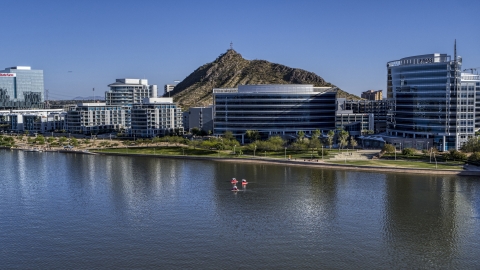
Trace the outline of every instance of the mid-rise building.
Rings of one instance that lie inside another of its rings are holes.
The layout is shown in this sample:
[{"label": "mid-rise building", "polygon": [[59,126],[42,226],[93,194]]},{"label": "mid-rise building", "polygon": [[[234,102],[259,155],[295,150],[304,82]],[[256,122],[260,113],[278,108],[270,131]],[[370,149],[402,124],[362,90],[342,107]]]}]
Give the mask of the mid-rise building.
[{"label": "mid-rise building", "polygon": [[145,98],[142,104],[134,105],[131,112],[131,127],[128,133],[132,136],[139,137],[151,137],[167,135],[175,133],[179,134],[183,134],[182,110],[173,102],[173,98]]},{"label": "mid-rise building", "polygon": [[336,117],[335,125],[337,130],[341,129],[348,131],[350,135],[355,136],[359,136],[365,134],[367,134],[370,130],[374,131],[375,115],[372,113],[363,113],[355,112],[346,105],[351,103],[344,98],[337,98],[337,102]]},{"label": "mid-rise building", "polygon": [[369,100],[382,100],[383,98],[383,91],[381,90],[376,90],[378,91],[373,90],[369,90],[361,93],[361,98],[363,98]]},{"label": "mid-rise building", "polygon": [[106,105],[124,105],[141,104],[144,98],[157,98],[157,85],[148,85],[148,80],[144,79],[117,79],[116,82],[109,85],[110,90],[105,92],[105,99]]},{"label": "mid-rise building", "polygon": [[343,102],[346,110],[349,110],[356,114],[373,114],[374,116],[373,128],[370,130],[377,134],[382,133],[386,131],[387,124],[387,117],[389,106],[388,100],[347,100],[338,98],[336,102]]},{"label": "mid-rise building", "polygon": [[27,132],[36,133],[43,133],[63,130],[65,128],[64,123],[66,112],[60,109],[30,109],[26,110],[18,110],[0,111],[0,122],[3,126],[2,130],[7,130],[19,133]]},{"label": "mid-rise building", "polygon": [[207,134],[210,132],[213,133],[213,106],[209,106],[207,107],[190,107],[188,112],[183,112],[183,118],[184,130],[189,131],[195,127],[203,131]]},{"label": "mid-rise building", "polygon": [[263,138],[272,135],[296,135],[300,130],[308,134],[316,130],[326,131],[335,129],[336,90],[326,87],[313,87],[313,85],[241,85],[237,88],[219,89],[213,89],[214,101],[214,134],[219,135],[229,131],[242,140],[247,130],[257,130]]},{"label": "mid-rise building", "polygon": [[436,53],[403,58],[387,63],[387,95],[392,103],[387,125],[387,134],[396,140],[401,139],[402,147],[425,147],[429,144],[436,147],[441,151],[447,151],[451,149],[459,149],[466,140],[474,135],[475,100],[475,93],[469,90],[463,91],[461,87],[461,71],[462,58],[455,55],[452,59],[449,55]]},{"label": "mid-rise building", "polygon": [[72,107],[67,113],[66,120],[66,128],[68,132],[82,134],[91,135],[116,131],[126,130],[130,128],[131,119],[130,117],[131,105],[107,105],[104,103],[81,103],[74,107]]},{"label": "mid-rise building", "polygon": [[0,109],[17,109],[40,108],[44,108],[44,96],[43,98],[44,87],[43,70],[33,70],[28,66],[16,66],[0,70]]}]

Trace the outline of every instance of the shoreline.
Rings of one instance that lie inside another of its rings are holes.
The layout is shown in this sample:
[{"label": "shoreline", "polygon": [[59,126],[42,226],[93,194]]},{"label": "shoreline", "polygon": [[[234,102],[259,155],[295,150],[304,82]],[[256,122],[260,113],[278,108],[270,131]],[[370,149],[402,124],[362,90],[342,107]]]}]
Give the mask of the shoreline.
[{"label": "shoreline", "polygon": [[[182,159],[197,160],[207,160],[225,162],[257,163],[270,164],[316,168],[338,169],[356,171],[392,172],[403,173],[424,174],[447,175],[472,176],[480,176],[480,170],[451,170],[439,169],[435,170],[418,168],[392,167],[374,166],[365,166],[341,164],[337,164],[321,162],[316,162],[288,160],[263,159],[249,158],[223,158],[209,157],[187,156],[161,155],[137,154],[115,153],[93,152],[98,155],[129,156],[139,156],[144,157],[165,158]],[[69,153],[76,153],[73,151],[69,151]]]}]

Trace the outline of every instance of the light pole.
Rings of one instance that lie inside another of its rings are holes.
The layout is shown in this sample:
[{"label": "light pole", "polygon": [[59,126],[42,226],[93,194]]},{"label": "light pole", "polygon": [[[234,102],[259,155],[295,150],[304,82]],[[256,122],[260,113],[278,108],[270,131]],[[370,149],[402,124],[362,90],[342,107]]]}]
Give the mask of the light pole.
[{"label": "light pole", "polygon": [[185,149],[183,148],[182,147],[183,155],[185,155],[184,152]]},{"label": "light pole", "polygon": [[265,159],[266,157],[266,150],[265,152]]},{"label": "light pole", "polygon": [[285,147],[285,161],[286,159],[286,153],[287,147]]},{"label": "light pole", "polygon": [[322,161],[323,159],[323,144],[322,146]]},{"label": "light pole", "polygon": [[233,154],[235,155],[236,153],[235,148],[236,150],[236,145],[234,145],[234,150]]},{"label": "light pole", "polygon": [[395,162],[396,160],[396,144],[395,147],[395,152],[394,150],[395,156]]},{"label": "light pole", "polygon": [[254,146],[254,156],[255,158],[255,154],[257,146],[255,144]]}]

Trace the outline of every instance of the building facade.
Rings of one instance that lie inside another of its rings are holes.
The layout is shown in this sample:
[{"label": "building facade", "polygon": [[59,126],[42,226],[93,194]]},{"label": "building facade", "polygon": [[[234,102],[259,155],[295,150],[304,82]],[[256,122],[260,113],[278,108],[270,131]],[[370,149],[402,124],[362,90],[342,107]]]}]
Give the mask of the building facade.
[{"label": "building facade", "polygon": [[205,132],[206,134],[213,133],[213,106],[209,106],[207,107],[190,107],[188,112],[183,112],[183,122],[185,131],[189,131],[193,128],[197,128]]},{"label": "building facade", "polygon": [[[467,98],[466,102],[461,100],[460,103],[467,103],[467,110],[472,110],[471,107],[472,103],[475,105],[473,109],[475,110],[474,119],[475,131],[480,130],[480,75],[471,73],[461,73],[461,92],[460,94],[463,99]],[[472,123],[471,124],[472,119],[465,119],[460,118],[460,126],[465,128],[469,127]],[[472,113],[461,113],[460,117],[472,117]],[[465,123],[465,121],[469,121],[471,123]],[[461,106],[466,105],[464,104],[460,104]],[[475,97],[473,101],[473,97]]]},{"label": "building facade", "polygon": [[130,136],[141,137],[151,138],[151,137],[168,135],[174,133],[183,134],[183,127],[182,112],[180,108],[173,102],[173,98],[145,98],[142,104],[134,105],[131,112],[131,127],[129,131]]},{"label": "building facade", "polygon": [[378,91],[373,90],[369,90],[361,93],[361,98],[363,98],[369,100],[382,100],[383,98],[383,91],[381,90],[376,90]]},{"label": "building facade", "polygon": [[392,102],[387,125],[387,135],[392,137],[412,139],[417,142],[423,140],[428,143],[431,139],[433,145],[441,151],[447,151],[453,149],[459,149],[468,138],[474,135],[475,96],[461,90],[461,72],[462,58],[454,56],[453,60],[449,55],[436,53],[403,58],[387,63],[387,96]]},{"label": "building facade", "polygon": [[236,136],[242,139],[247,130],[257,130],[263,138],[272,135],[296,135],[300,130],[308,134],[316,130],[335,130],[336,90],[326,87],[313,87],[313,85],[241,85],[237,88],[219,89],[213,89],[214,101],[214,134],[219,135],[229,130]]},{"label": "building facade", "polygon": [[[376,133],[381,133],[386,132],[387,124],[387,117],[389,106],[389,101],[384,99],[382,100],[344,100],[346,110],[350,110],[352,113],[363,114],[373,114],[374,118],[373,126],[370,130]],[[339,98],[338,101],[342,101]]]},{"label": "building facade", "polygon": [[15,66],[0,71],[0,108],[5,109],[17,109],[40,108],[44,108],[44,98],[43,94],[44,90],[44,85],[43,70],[33,70],[28,66]]},{"label": "building facade", "polygon": [[81,103],[76,106],[71,108],[67,113],[66,120],[66,128],[68,132],[73,133],[89,135],[93,135],[103,133],[126,130],[130,128],[131,120],[130,116],[131,110],[131,105],[107,105],[104,103]]},{"label": "building facade", "polygon": [[110,90],[105,92],[105,99],[106,105],[124,105],[141,104],[144,98],[157,98],[157,85],[148,85],[148,80],[144,79],[116,79],[116,82],[109,85]]}]

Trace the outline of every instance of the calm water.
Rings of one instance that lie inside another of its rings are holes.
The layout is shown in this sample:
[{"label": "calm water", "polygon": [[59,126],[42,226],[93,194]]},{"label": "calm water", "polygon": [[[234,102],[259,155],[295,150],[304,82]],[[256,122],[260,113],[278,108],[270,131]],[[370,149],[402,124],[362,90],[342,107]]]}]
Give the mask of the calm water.
[{"label": "calm water", "polygon": [[[0,269],[134,268],[147,269],[326,269],[445,268],[472,269],[480,267],[480,180],[472,177],[428,176],[340,171],[266,165],[224,163],[220,162],[64,154],[60,153],[34,153],[0,150]],[[232,177],[248,179],[247,189],[236,193],[230,191]]]}]

